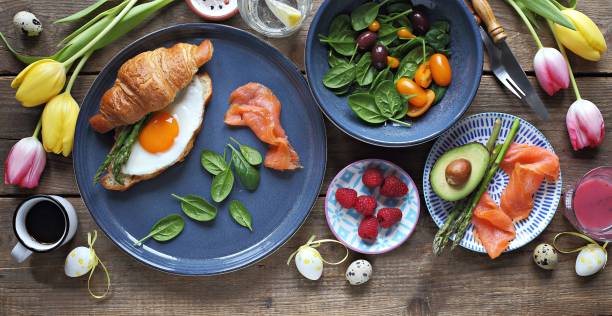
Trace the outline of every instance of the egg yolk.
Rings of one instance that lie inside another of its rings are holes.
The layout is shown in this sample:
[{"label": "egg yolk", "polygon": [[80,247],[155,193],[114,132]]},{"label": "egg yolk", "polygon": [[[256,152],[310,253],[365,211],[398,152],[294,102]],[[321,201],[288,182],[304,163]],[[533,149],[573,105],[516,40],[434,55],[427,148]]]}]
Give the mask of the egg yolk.
[{"label": "egg yolk", "polygon": [[165,112],[157,112],[150,118],[139,134],[139,143],[147,152],[156,153],[164,152],[171,148],[175,139],[179,133],[179,126],[177,120],[169,114]]}]

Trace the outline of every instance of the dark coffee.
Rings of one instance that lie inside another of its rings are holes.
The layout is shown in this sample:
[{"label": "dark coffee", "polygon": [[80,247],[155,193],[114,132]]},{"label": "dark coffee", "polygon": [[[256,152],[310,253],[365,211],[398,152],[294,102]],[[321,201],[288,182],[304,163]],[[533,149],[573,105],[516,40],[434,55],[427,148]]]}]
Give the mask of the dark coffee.
[{"label": "dark coffee", "polygon": [[38,201],[28,212],[25,219],[25,226],[28,234],[34,238],[37,242],[45,244],[52,244],[60,240],[62,237],[66,228],[66,219],[61,209],[54,202],[44,200],[42,201]]}]

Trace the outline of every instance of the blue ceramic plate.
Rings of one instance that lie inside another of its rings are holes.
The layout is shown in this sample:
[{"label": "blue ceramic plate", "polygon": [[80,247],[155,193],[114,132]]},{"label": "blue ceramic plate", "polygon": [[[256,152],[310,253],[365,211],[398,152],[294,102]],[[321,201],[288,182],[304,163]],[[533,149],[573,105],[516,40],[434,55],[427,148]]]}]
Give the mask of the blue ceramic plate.
[{"label": "blue ceramic plate", "polygon": [[323,86],[322,80],[328,69],[328,46],[319,42],[318,35],[323,34],[327,35],[332,19],[340,14],[348,13],[365,1],[350,1],[326,0],[320,7],[311,24],[306,43],[305,60],[307,75],[311,90],[323,112],[337,127],[352,137],[371,144],[388,147],[402,147],[413,146],[431,140],[439,135],[459,119],[471,103],[477,91],[481,77],[483,61],[483,51],[480,36],[472,15],[465,6],[463,0],[416,0],[411,2],[417,5],[421,4],[428,7],[430,21],[445,20],[450,23],[451,31],[450,49],[452,53],[450,60],[453,74],[453,80],[446,94],[439,104],[433,106],[428,112],[418,119],[411,119],[413,126],[409,128],[389,124],[385,125],[371,125],[358,118],[348,106],[346,96],[339,97]]},{"label": "blue ceramic plate", "polygon": [[[84,101],[78,119],[74,151],[74,169],[82,197],[98,225],[120,248],[141,262],[167,272],[186,275],[209,275],[233,271],[253,263],[272,253],[294,234],[306,218],[318,195],[325,171],[326,159],[326,137],[323,119],[311,96],[305,80],[297,68],[278,51],[249,33],[231,27],[215,24],[185,24],[166,28],[148,35],[125,48],[100,72]],[[209,72],[213,82],[213,97],[207,108],[202,129],[192,151],[183,162],[172,167],[154,179],[142,182],[125,192],[107,191],[99,185],[92,185],[92,177],[111,147],[113,141],[111,133],[103,135],[93,132],[87,120],[97,112],[102,94],[111,87],[121,64],[141,52],[180,42],[198,43],[204,39],[212,39],[215,51],[212,60],[200,70]],[[230,128],[222,122],[230,93],[238,87],[251,81],[260,82],[273,90],[283,104],[281,120],[291,142],[300,156],[304,168],[295,172],[276,172],[261,166],[261,184],[254,193],[246,191],[238,182],[227,201],[218,205],[219,213],[214,221],[203,223],[192,221],[182,214],[179,204],[170,194],[196,194],[210,200],[211,177],[200,166],[200,152],[206,148],[221,153],[230,136],[265,153],[268,147],[261,143],[248,128]],[[134,241],[146,235],[153,224],[159,219],[172,213],[181,214],[186,220],[185,230],[175,239],[163,244],[150,239],[141,247],[133,246]],[[248,207],[253,217],[253,233],[235,223],[228,213],[228,201],[237,198]]]},{"label": "blue ceramic plate", "polygon": [[[462,119],[437,140],[430,152],[426,161],[423,179],[423,192],[427,207],[435,223],[440,227],[445,221],[453,206],[452,202],[445,201],[438,197],[431,188],[430,179],[431,168],[440,156],[450,149],[472,142],[486,143],[490,136],[496,118],[502,119],[502,128],[499,136],[498,143],[502,142],[508,134],[513,121],[516,117],[510,114],[489,112],[473,115]],[[556,182],[544,181],[535,195],[533,210],[528,218],[515,223],[516,237],[510,244],[506,251],[517,249],[528,243],[538,236],[548,225],[556,212],[561,195],[562,187],[561,174]],[[542,133],[535,126],[520,118],[520,126],[515,138],[515,142],[543,147],[554,153],[553,147]],[[509,182],[509,177],[501,168],[495,175],[489,186],[488,192],[498,205],[503,191]],[[477,252],[486,253],[480,242],[475,239],[471,223],[460,245],[466,248]]]},{"label": "blue ceramic plate", "polygon": [[[418,190],[412,178],[398,166],[388,161],[377,159],[368,159],[352,163],[339,172],[329,185],[326,197],[325,212],[328,225],[336,238],[349,248],[354,251],[366,254],[380,254],[388,252],[398,247],[409,238],[416,226],[420,212],[420,200]],[[336,200],[335,191],[341,188],[351,188],[357,191],[358,195],[372,195],[376,197],[378,205],[377,210],[386,207],[396,207],[402,210],[403,216],[400,222],[388,228],[379,228],[379,233],[375,242],[365,242],[358,236],[358,228],[363,216],[354,209],[343,208]],[[398,199],[388,198],[378,195],[378,188],[373,190],[362,184],[362,174],[369,168],[378,168],[385,176],[394,175],[407,184],[409,190],[407,195]]]}]

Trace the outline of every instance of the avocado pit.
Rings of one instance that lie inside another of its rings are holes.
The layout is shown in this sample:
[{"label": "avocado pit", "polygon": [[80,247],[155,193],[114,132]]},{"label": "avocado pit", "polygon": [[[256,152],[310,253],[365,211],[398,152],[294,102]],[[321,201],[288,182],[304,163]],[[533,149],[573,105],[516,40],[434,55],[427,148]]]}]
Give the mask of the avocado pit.
[{"label": "avocado pit", "polygon": [[446,181],[449,185],[454,186],[462,186],[467,182],[470,177],[472,170],[471,162],[469,160],[462,158],[453,161],[449,163],[445,170],[445,175]]}]

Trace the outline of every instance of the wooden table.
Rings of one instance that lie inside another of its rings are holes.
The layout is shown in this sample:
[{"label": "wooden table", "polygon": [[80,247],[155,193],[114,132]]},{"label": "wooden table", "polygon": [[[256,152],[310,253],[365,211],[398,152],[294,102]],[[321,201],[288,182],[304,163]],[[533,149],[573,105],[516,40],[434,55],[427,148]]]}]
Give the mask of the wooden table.
[{"label": "wooden table", "polygon": [[[346,265],[326,267],[324,275],[318,282],[307,281],[285,263],[289,254],[312,234],[324,237],[332,237],[324,218],[322,205],[328,182],[341,168],[353,161],[365,158],[384,158],[399,164],[420,184],[425,157],[432,143],[405,149],[387,149],[370,146],[352,139],[328,123],[327,128],[329,157],[325,181],[320,197],[306,223],[286,245],[265,260],[238,272],[212,277],[189,278],[165,274],[144,266],[121,251],[101,233],[96,245],[97,253],[105,260],[112,275],[112,295],[101,302],[88,297],[86,278],[70,279],[63,274],[63,261],[70,248],[86,244],[86,232],[97,228],[80,198],[74,179],[71,159],[48,154],[48,164],[39,187],[31,191],[0,185],[0,315],[37,314],[138,314],[318,314],[323,313],[349,315],[378,314],[407,315],[510,314],[514,315],[533,314],[612,314],[612,277],[609,269],[591,278],[578,278],[574,272],[574,255],[562,256],[558,270],[551,272],[540,270],[531,260],[532,249],[540,242],[550,241],[556,233],[573,229],[559,210],[547,230],[529,245],[491,261],[485,256],[461,249],[436,258],[432,253],[431,244],[436,228],[424,206],[416,231],[404,245],[389,254],[366,257],[374,265],[374,277],[366,286],[352,287],[343,279]],[[582,95],[598,105],[607,123],[605,144],[598,149],[574,152],[569,143],[565,125],[565,114],[574,97],[570,89],[551,97],[541,94],[553,117],[549,122],[543,122],[498,84],[486,64],[480,88],[468,114],[490,111],[508,112],[529,120],[547,136],[560,156],[565,187],[594,167],[610,163],[612,151],[612,53],[608,52],[599,64],[572,58]],[[22,264],[15,264],[8,254],[16,241],[11,226],[13,210],[23,198],[35,193],[56,194],[68,197],[79,212],[79,232],[70,244],[51,254],[33,256]],[[41,54],[53,53],[56,44],[74,28],[69,26],[53,25],[52,21],[82,8],[92,1],[20,1],[0,0],[0,28],[20,51]],[[25,109],[16,102],[10,83],[23,66],[12,58],[5,46],[0,46],[0,155],[3,159],[16,141],[31,134],[42,109]],[[177,1],[148,22],[93,56],[79,77],[72,94],[81,101],[100,69],[125,45],[146,34],[166,26],[187,22],[201,22],[182,1]],[[525,27],[502,0],[491,0],[493,7],[509,34],[508,42],[534,83],[532,60],[536,49]],[[580,1],[579,8],[594,20],[612,44],[612,3],[608,0]],[[45,28],[40,38],[26,38],[11,26],[12,15],[21,10],[33,11],[41,20]],[[303,70],[303,52],[307,27],[291,38],[268,41],[288,56]],[[238,16],[227,23],[246,29]],[[552,46],[553,42],[547,32],[542,31],[544,44]],[[321,3],[315,0],[313,13]],[[365,257],[354,253],[350,259]]]}]

